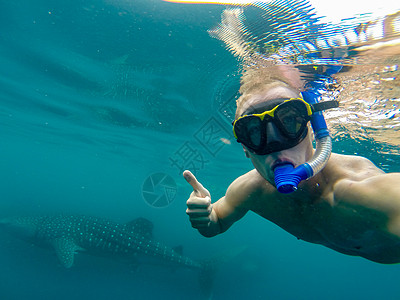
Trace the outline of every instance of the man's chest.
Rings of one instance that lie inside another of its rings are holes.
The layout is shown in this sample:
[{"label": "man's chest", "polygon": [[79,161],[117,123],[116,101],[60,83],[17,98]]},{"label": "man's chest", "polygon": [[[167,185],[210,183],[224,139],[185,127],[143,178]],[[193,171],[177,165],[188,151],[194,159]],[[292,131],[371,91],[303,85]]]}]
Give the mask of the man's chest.
[{"label": "man's chest", "polygon": [[346,205],[333,205],[329,199],[320,199],[320,201],[311,202],[295,200],[287,201],[280,199],[275,199],[275,201],[260,201],[254,206],[252,210],[264,218],[274,223],[286,231],[300,239],[314,243],[322,244],[331,248],[343,248],[343,249],[364,247],[366,243],[381,243],[387,236],[385,220],[374,212],[359,208]]}]

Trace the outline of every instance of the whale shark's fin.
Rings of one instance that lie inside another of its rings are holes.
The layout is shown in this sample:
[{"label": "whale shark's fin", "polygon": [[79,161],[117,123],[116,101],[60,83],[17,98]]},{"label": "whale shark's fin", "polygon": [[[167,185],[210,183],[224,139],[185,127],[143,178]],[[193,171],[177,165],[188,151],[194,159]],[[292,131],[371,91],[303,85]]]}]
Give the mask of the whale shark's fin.
[{"label": "whale shark's fin", "polygon": [[73,265],[74,259],[74,255],[76,251],[82,249],[76,245],[72,238],[67,238],[63,237],[61,238],[53,239],[51,243],[55,250],[57,256],[59,260],[64,267],[69,268]]},{"label": "whale shark's fin", "polygon": [[143,218],[137,218],[125,224],[127,230],[131,233],[142,235],[147,238],[151,239],[153,235],[153,223],[147,219]]}]

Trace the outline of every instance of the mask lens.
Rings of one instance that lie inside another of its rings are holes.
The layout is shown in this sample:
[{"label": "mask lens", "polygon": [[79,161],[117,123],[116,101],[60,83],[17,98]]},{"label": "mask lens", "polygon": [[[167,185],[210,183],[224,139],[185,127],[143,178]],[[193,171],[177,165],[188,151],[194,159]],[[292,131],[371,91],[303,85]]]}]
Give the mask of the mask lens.
[{"label": "mask lens", "polygon": [[235,132],[238,138],[238,140],[250,148],[259,148],[262,142],[262,132],[261,134],[262,126],[262,121],[257,117],[251,116],[247,116],[237,121],[235,125]]},{"label": "mask lens", "polygon": [[251,120],[248,124],[248,134],[249,142],[256,147],[259,147],[261,143],[261,130],[260,126],[261,124],[255,120]]},{"label": "mask lens", "polygon": [[280,125],[279,127],[284,130],[285,134],[292,138],[298,136],[302,131],[308,122],[309,118],[305,104],[300,101],[291,101],[281,105],[276,111],[275,116],[276,120],[278,121]]}]

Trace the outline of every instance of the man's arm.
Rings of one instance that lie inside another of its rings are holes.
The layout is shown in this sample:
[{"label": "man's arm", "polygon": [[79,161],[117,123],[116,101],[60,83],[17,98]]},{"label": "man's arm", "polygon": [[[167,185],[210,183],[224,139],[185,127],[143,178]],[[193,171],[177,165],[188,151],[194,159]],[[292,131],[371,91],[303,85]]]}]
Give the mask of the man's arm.
[{"label": "man's arm", "polygon": [[335,202],[344,202],[364,213],[381,222],[382,227],[387,228],[388,232],[397,236],[400,237],[400,173],[381,173],[368,176],[360,180],[355,180],[351,178],[341,180],[335,185],[334,190]]},{"label": "man's arm", "polygon": [[233,182],[229,187],[225,196],[220,199],[212,205],[210,193],[197,180],[191,172],[185,171],[183,175],[186,180],[193,187],[193,191],[190,196],[187,202],[188,207],[186,212],[193,227],[197,229],[204,237],[211,237],[226,231],[230,226],[244,216],[248,210],[243,203],[249,198],[249,191],[246,187],[245,179],[241,178],[241,177]]}]

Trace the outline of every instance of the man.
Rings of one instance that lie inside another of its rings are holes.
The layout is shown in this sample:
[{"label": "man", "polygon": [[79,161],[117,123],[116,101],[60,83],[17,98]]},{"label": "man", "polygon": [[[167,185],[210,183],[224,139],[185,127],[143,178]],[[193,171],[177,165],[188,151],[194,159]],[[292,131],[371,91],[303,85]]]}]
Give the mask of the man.
[{"label": "man", "polygon": [[[298,238],[309,242],[323,245],[344,254],[360,256],[375,262],[388,264],[400,262],[400,173],[386,174],[366,158],[347,155],[332,154],[323,169],[313,177],[300,182],[296,191],[286,194],[278,192],[274,180],[276,167],[286,163],[298,167],[311,159],[315,152],[312,145],[312,133],[308,124],[302,130],[303,137],[285,144],[281,141],[285,135],[272,113],[283,103],[296,101],[301,103],[301,95],[297,87],[281,78],[271,78],[267,80],[257,72],[247,71],[242,79],[241,96],[238,100],[234,128],[235,136],[246,132],[250,137],[240,136],[245,154],[251,161],[255,168],[235,180],[228,188],[224,197],[213,203],[210,194],[190,171],[184,171],[183,176],[194,189],[187,202],[187,212],[191,223],[204,237],[211,237],[224,232],[234,223],[243,217],[248,211],[252,211],[266,219],[271,221]],[[259,122],[262,129],[240,120],[250,117],[259,118],[265,110],[271,116]],[[258,135],[264,135],[265,141],[258,150],[252,143],[257,143]],[[265,151],[269,147],[278,151]],[[239,130],[239,122],[243,128]]]}]

